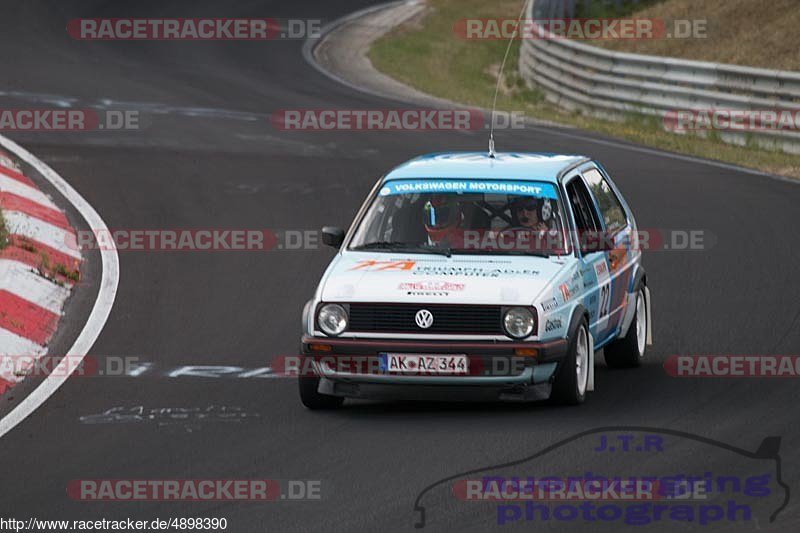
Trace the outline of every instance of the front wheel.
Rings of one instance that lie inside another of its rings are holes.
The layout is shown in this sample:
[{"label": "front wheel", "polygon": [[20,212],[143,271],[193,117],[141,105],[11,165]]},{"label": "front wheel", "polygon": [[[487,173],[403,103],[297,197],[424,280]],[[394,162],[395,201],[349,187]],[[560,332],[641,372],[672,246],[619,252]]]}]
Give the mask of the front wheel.
[{"label": "front wheel", "polygon": [[647,323],[646,300],[645,291],[643,287],[637,292],[635,306],[635,315],[625,337],[608,344],[604,350],[604,355],[607,365],[612,368],[628,368],[641,366],[646,350]]},{"label": "front wheel", "polygon": [[560,403],[571,405],[582,404],[585,400],[590,370],[591,359],[590,355],[591,345],[588,326],[585,317],[581,317],[577,328],[570,342],[567,353],[559,368],[553,388],[553,399]]},{"label": "front wheel", "polygon": [[318,393],[318,389],[320,378],[316,376],[302,376],[298,378],[300,398],[304,406],[312,410],[318,410],[335,409],[342,406],[344,398],[335,396]]}]

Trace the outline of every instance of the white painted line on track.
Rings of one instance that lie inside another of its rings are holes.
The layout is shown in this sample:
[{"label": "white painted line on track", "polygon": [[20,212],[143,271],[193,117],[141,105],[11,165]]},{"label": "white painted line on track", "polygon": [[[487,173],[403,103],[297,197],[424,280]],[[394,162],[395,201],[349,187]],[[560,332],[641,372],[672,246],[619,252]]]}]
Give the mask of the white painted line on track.
[{"label": "white painted line on track", "polygon": [[[83,357],[89,352],[104,327],[113,306],[118,287],[120,271],[117,250],[112,248],[100,250],[102,269],[102,273],[98,295],[87,321],[71,348],[66,353],[70,358],[64,358],[49,376],[0,421],[0,438],[7,433],[31,414],[40,406],[64,383]],[[12,140],[0,135],[0,146],[11,152],[36,170],[62,194],[78,211],[92,230],[109,232],[106,224],[92,206],[67,182],[46,164]]]}]

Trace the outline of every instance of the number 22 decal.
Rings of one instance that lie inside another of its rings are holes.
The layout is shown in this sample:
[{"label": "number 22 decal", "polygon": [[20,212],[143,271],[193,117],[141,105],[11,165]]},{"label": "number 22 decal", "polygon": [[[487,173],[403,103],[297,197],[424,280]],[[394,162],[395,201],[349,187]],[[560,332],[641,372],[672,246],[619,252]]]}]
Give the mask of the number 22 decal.
[{"label": "number 22 decal", "polygon": [[611,288],[610,283],[608,283],[600,288],[599,306],[598,313],[598,320],[605,318],[609,314],[610,308],[610,290]]},{"label": "number 22 decal", "polygon": [[601,330],[605,329],[610,310],[611,300],[611,279],[606,260],[603,259],[594,263],[594,268],[597,276],[598,292],[599,290],[598,298],[597,319],[598,329]]}]

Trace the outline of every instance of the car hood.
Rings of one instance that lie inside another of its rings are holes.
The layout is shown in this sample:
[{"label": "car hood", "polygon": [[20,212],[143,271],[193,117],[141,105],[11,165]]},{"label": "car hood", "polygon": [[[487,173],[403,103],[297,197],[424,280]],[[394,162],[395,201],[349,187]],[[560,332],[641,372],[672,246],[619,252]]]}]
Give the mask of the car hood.
[{"label": "car hood", "polygon": [[566,265],[566,259],[529,256],[494,257],[455,255],[449,258],[430,254],[402,254],[345,252],[334,259],[327,271],[319,291],[321,301],[357,302],[389,302],[428,303],[532,305],[535,299]]}]

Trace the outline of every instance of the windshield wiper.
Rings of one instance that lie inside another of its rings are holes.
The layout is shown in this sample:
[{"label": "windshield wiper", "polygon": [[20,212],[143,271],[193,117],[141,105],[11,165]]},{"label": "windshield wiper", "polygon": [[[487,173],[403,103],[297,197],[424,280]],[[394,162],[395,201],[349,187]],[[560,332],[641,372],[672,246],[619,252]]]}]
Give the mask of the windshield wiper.
[{"label": "windshield wiper", "polygon": [[431,245],[416,243],[393,241],[376,241],[356,246],[351,247],[351,250],[357,251],[364,250],[378,250],[382,249],[396,251],[401,251],[436,254],[450,257],[452,254],[450,248],[441,248]]},{"label": "windshield wiper", "polygon": [[508,250],[474,249],[458,249],[452,252],[457,255],[494,255],[501,256],[505,255],[522,256],[531,256],[548,258],[552,255],[546,252],[529,250],[528,251],[522,250]]}]

